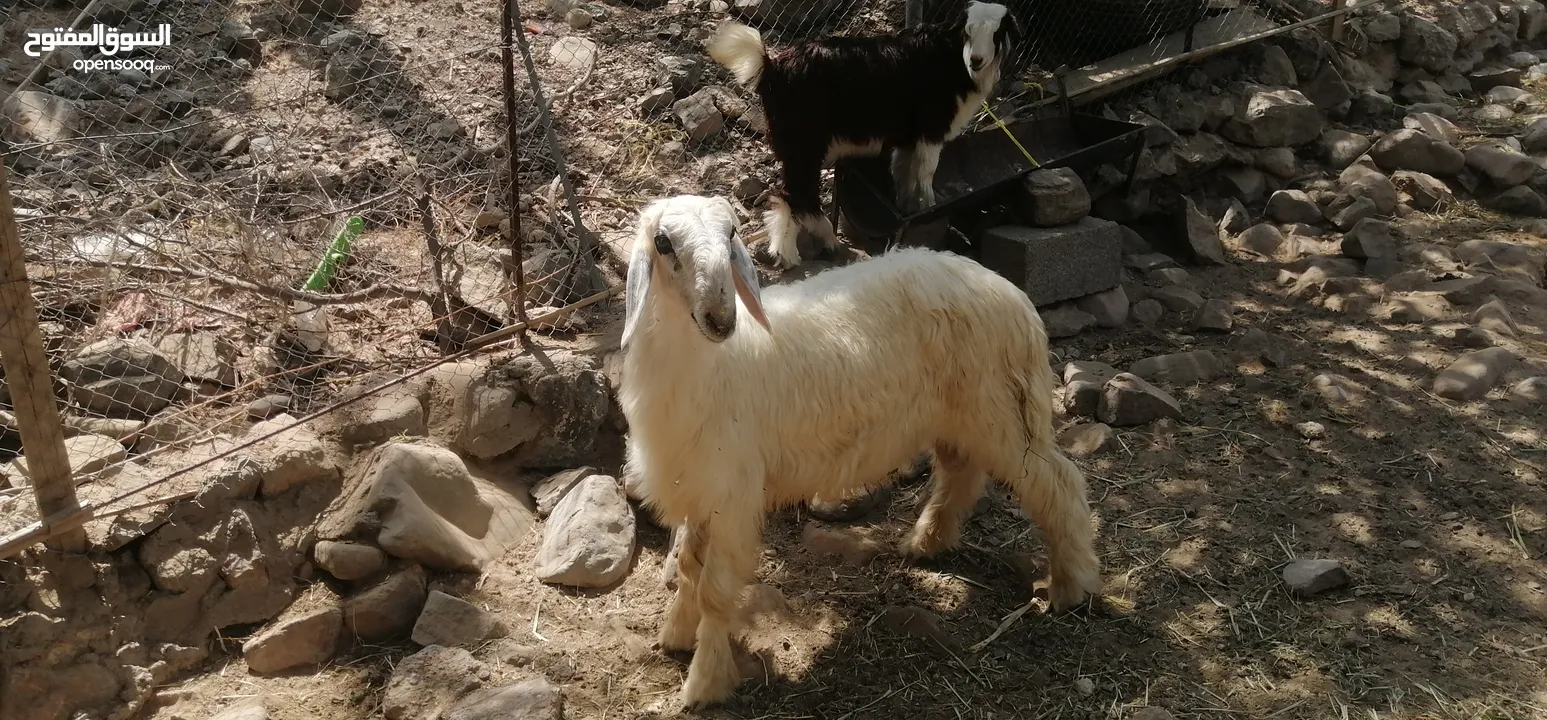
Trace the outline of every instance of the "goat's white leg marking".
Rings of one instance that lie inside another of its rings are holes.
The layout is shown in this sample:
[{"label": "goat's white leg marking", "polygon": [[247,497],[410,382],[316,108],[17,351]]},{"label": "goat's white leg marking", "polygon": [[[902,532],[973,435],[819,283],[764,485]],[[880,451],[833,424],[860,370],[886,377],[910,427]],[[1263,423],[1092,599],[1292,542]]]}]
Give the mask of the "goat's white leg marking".
[{"label": "goat's white leg marking", "polygon": [[938,448],[935,454],[931,497],[923,509],[913,531],[903,545],[902,551],[905,556],[916,558],[932,557],[943,551],[953,549],[959,544],[961,524],[981,496],[986,478],[981,467],[951,448]]},{"label": "goat's white leg marking", "polygon": [[681,696],[684,706],[690,708],[716,703],[731,697],[740,678],[731,643],[731,633],[738,619],[738,607],[741,593],[754,574],[760,553],[762,498],[758,497],[754,502],[723,508],[706,526],[701,548],[703,565],[696,588],[699,608],[702,614],[697,633],[697,646]]},{"label": "goat's white leg marking", "polygon": [[912,208],[917,199],[918,188],[915,153],[912,147],[897,147],[894,151],[891,162],[891,173],[894,181],[896,200],[899,208],[906,210]]},{"label": "goat's white leg marking", "polygon": [[918,193],[922,202],[920,209],[927,209],[935,205],[936,200],[933,185],[935,173],[943,145],[928,143],[920,143],[916,150],[916,181],[918,185]]},{"label": "goat's white leg marking", "polygon": [[829,219],[823,215],[800,215],[795,218],[798,225],[817,237],[826,249],[837,249],[840,245],[837,235]]},{"label": "goat's white leg marking", "polygon": [[702,568],[703,548],[703,534],[694,530],[692,525],[685,525],[681,530],[683,537],[679,548],[677,589],[665,623],[660,631],[659,642],[663,649],[669,651],[681,651],[692,650],[701,617],[697,596],[697,587]]},{"label": "goat's white leg marking", "polygon": [[1083,473],[1049,441],[1052,427],[1044,425],[1037,435],[1038,440],[1029,448],[1022,442],[1009,449],[1019,457],[1004,456],[1007,467],[994,469],[1019,500],[1024,511],[1044,532],[1049,550],[1050,573],[1048,593],[1050,610],[1061,611],[1083,603],[1089,596],[1101,592],[1099,561],[1093,549],[1093,536]]},{"label": "goat's white leg marking", "polygon": [[777,265],[782,268],[791,268],[800,264],[800,259],[797,240],[799,229],[791,215],[791,211],[787,203],[781,198],[775,198],[770,202],[771,207],[764,215],[764,221],[768,236],[768,251],[775,259]]}]

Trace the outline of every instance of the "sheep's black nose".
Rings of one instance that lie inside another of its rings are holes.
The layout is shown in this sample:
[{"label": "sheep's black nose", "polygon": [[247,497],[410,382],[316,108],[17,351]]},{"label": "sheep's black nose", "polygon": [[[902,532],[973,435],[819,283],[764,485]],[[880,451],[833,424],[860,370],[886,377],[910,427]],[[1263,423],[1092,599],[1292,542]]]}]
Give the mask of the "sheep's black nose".
[{"label": "sheep's black nose", "polygon": [[728,338],[734,329],[735,325],[735,320],[734,316],[721,317],[713,313],[706,313],[704,316],[704,322],[705,328],[712,335],[717,338],[722,339]]}]

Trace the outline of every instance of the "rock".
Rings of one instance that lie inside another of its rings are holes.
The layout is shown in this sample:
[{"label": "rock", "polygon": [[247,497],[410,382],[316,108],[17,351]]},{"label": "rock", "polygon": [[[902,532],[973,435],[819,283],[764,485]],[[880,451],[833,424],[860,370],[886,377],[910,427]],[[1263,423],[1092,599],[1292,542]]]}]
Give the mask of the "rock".
[{"label": "rock", "polygon": [[488,669],[465,649],[431,645],[402,660],[394,667],[383,694],[381,702],[382,711],[387,720],[414,720],[446,717],[449,710],[457,704],[457,700],[480,685],[480,675],[488,677]]},{"label": "rock", "polygon": [[1243,232],[1252,225],[1250,213],[1238,199],[1233,199],[1230,205],[1219,222],[1217,229],[1222,236],[1237,235]]},{"label": "rock", "polygon": [[1442,72],[1450,68],[1459,45],[1458,38],[1447,29],[1411,13],[1403,15],[1400,41],[1398,45],[1398,56],[1402,61],[1432,72]]},{"label": "rock", "polygon": [[1184,196],[1183,219],[1186,240],[1195,260],[1202,264],[1225,264],[1224,245],[1220,239],[1214,222],[1200,210],[1190,197]]},{"label": "rock", "polygon": [[1217,135],[1202,132],[1182,137],[1172,145],[1177,173],[1189,177],[1199,176],[1220,166],[1228,156],[1229,149],[1225,141]]},{"label": "rock", "polygon": [[1471,321],[1479,327],[1495,334],[1513,337],[1518,331],[1519,327],[1504,304],[1497,297],[1489,296],[1488,300],[1472,314]]},{"label": "rock", "polygon": [[1247,98],[1236,118],[1224,126],[1223,133],[1226,138],[1238,143],[1258,147],[1298,146],[1317,140],[1325,124],[1318,108],[1298,90],[1250,86],[1247,90]]},{"label": "rock", "polygon": [[1179,403],[1169,394],[1132,373],[1121,373],[1108,382],[1103,389],[1096,417],[1102,422],[1111,426],[1133,426],[1142,425],[1164,418],[1180,419],[1183,415]]},{"label": "rock", "polygon": [[1256,79],[1265,85],[1276,86],[1297,86],[1299,82],[1293,65],[1284,50],[1279,46],[1265,43],[1261,46],[1261,58],[1259,67],[1256,74]]},{"label": "rock", "polygon": [[300,425],[289,415],[281,414],[250,427],[245,437],[254,439],[277,433],[255,445],[247,457],[260,475],[260,494],[266,498],[275,497],[295,487],[333,480],[338,477],[339,471],[335,462],[330,456],[327,444],[311,425]]},{"label": "rock", "polygon": [[549,50],[549,61],[554,65],[565,68],[576,77],[582,76],[595,65],[598,48],[595,42],[587,38],[571,35],[556,39]]},{"label": "rock", "polygon": [[1128,372],[1149,381],[1175,385],[1183,385],[1210,380],[1226,371],[1226,365],[1208,350],[1196,350],[1188,352],[1163,355],[1142,359],[1130,365]]},{"label": "rock", "polygon": [[1401,296],[1392,299],[1376,310],[1376,315],[1397,324],[1418,324],[1447,318],[1451,312],[1451,304],[1442,297],[1422,294]]},{"label": "rock", "polygon": [[1158,323],[1164,314],[1164,307],[1157,301],[1153,299],[1146,299],[1132,305],[1130,316],[1133,320],[1141,325],[1150,326]]},{"label": "rock", "polygon": [[1063,367],[1063,406],[1066,413],[1073,416],[1094,416],[1099,405],[1101,392],[1107,381],[1119,374],[1115,369],[1102,363],[1089,361],[1073,361]]},{"label": "rock", "polygon": [[287,395],[279,395],[275,394],[263,397],[250,403],[247,408],[248,417],[255,420],[268,420],[280,414],[288,413],[292,403],[292,398]]},{"label": "rock", "polygon": [[1532,158],[1517,151],[1502,142],[1484,142],[1467,150],[1464,157],[1467,166],[1483,174],[1496,185],[1503,188],[1508,188],[1523,184],[1534,176],[1539,169],[1539,165]]},{"label": "rock", "polygon": [[656,69],[655,84],[668,86],[677,97],[685,97],[696,91],[704,68],[704,62],[701,58],[671,55],[656,57]]},{"label": "rock", "polygon": [[[415,389],[406,385],[397,385],[372,394],[342,409],[333,420],[340,438],[346,445],[361,446],[381,443],[400,436],[424,436],[428,432],[425,406]],[[359,383],[346,394],[352,396],[365,394],[385,379],[384,374],[374,374]]]},{"label": "rock", "polygon": [[670,108],[676,102],[677,97],[670,88],[663,87],[653,89],[638,99],[636,104],[641,115],[646,117],[650,117],[663,112]]},{"label": "rock", "polygon": [[615,479],[604,475],[592,475],[584,480],[558,502],[544,528],[542,542],[534,561],[537,578],[544,583],[583,587],[605,587],[618,581],[627,573],[635,546],[635,522],[633,510]]},{"label": "rock", "polygon": [[534,677],[506,686],[475,691],[460,700],[443,716],[445,720],[560,720],[564,717],[562,695],[560,690],[543,677]]},{"label": "rock", "polygon": [[1415,171],[1401,170],[1392,174],[1391,179],[1398,191],[1405,194],[1416,209],[1427,211],[1434,211],[1453,201],[1453,195],[1448,185],[1439,179],[1427,174]]},{"label": "rock", "polygon": [[[84,433],[64,439],[64,445],[73,480],[77,485],[97,480],[99,475],[106,477],[116,473],[119,468],[115,467],[126,459],[127,455],[124,445],[116,438],[89,433]],[[24,480],[31,485],[31,473],[27,457],[23,455],[14,459],[10,468],[14,472],[13,481]]]},{"label": "rock", "polygon": [[1521,88],[1505,86],[1500,86],[1492,89],[1485,93],[1484,98],[1488,103],[1517,107],[1528,104],[1534,99],[1532,95]]},{"label": "rock", "polygon": [[1025,177],[1021,184],[1029,210],[1025,215],[1030,223],[1039,227],[1053,227],[1076,222],[1091,212],[1091,197],[1079,175],[1072,168],[1058,168],[1033,171]]},{"label": "rock", "polygon": [[672,106],[672,111],[682,125],[691,143],[701,143],[719,134],[724,126],[724,117],[715,102],[713,94],[706,89],[677,101]]},{"label": "rock", "polygon": [[1270,260],[1278,256],[1278,252],[1284,245],[1284,234],[1277,228],[1267,222],[1256,225],[1241,234],[1238,240],[1242,247]]},{"label": "rock", "polygon": [[1507,106],[1498,104],[1487,104],[1472,111],[1470,115],[1474,121],[1484,123],[1500,123],[1509,120],[1515,116],[1515,112]]},{"label": "rock", "polygon": [[1454,331],[1453,338],[1460,346],[1472,348],[1484,348],[1493,347],[1496,343],[1492,334],[1485,329],[1474,327],[1464,327]]},{"label": "rock", "polygon": [[571,9],[564,17],[567,24],[574,30],[584,30],[590,27],[596,19],[592,15],[581,8],[576,7]]},{"label": "rock", "polygon": [[1325,436],[1326,429],[1321,423],[1313,421],[1307,421],[1295,425],[1296,431],[1303,437],[1307,439],[1319,439]]},{"label": "rock", "polygon": [[1530,187],[1522,185],[1504,191],[1486,199],[1484,203],[1488,208],[1509,214],[1533,217],[1547,217],[1547,199]]},{"label": "rock", "polygon": [[1125,255],[1122,260],[1123,266],[1142,272],[1149,272],[1160,269],[1169,268],[1177,268],[1178,264],[1174,259],[1164,253],[1149,253],[1147,254],[1133,254]]},{"label": "rock", "polygon": [[1369,150],[1372,144],[1368,138],[1362,135],[1330,127],[1323,134],[1320,140],[1322,156],[1330,167],[1340,170],[1347,167]]},{"label": "rock", "polygon": [[421,566],[413,565],[394,573],[378,583],[343,601],[343,623],[350,635],[364,641],[376,641],[386,639],[410,629],[421,611],[426,599],[426,574]]},{"label": "rock", "polygon": [[313,548],[313,557],[317,565],[334,577],[341,580],[350,581],[365,579],[375,575],[386,567],[386,557],[384,552],[374,547],[355,543],[326,540],[320,540]]},{"label": "rock", "polygon": [[1520,69],[1507,67],[1490,67],[1471,71],[1466,77],[1470,89],[1477,93],[1484,93],[1496,87],[1506,86],[1511,87],[1520,87],[1523,79],[1523,74]]},{"label": "rock", "polygon": [[1395,211],[1397,200],[1397,192],[1391,180],[1385,175],[1375,170],[1359,164],[1354,164],[1342,171],[1339,176],[1342,192],[1332,206],[1341,210],[1344,203],[1362,198],[1371,199],[1376,213],[1388,215]]},{"label": "rock", "polygon": [[1452,98],[1435,82],[1425,80],[1406,83],[1399,92],[1400,97],[1411,105],[1436,104],[1448,104],[1453,102]]},{"label": "rock", "polygon": [[1208,301],[1194,314],[1192,324],[1193,329],[1223,332],[1229,332],[1233,326],[1233,309],[1229,303],[1224,300],[1214,299]]},{"label": "rock", "polygon": [[432,568],[479,572],[505,543],[522,528],[508,527],[491,503],[482,496],[460,457],[443,448],[403,443],[391,443],[375,449],[349,482],[350,491],[318,526],[319,538],[334,539],[374,535],[376,544],[395,557],[416,561]]},{"label": "rock", "polygon": [[336,648],[342,624],[342,616],[338,607],[328,606],[305,611],[280,620],[243,643],[242,654],[250,670],[259,673],[271,673],[292,668],[318,665],[331,658]]},{"label": "rock", "polygon": [[1299,174],[1299,163],[1292,149],[1280,147],[1261,149],[1253,153],[1254,166],[1268,174],[1280,179],[1291,179]]},{"label": "rock", "polygon": [[1056,339],[1075,336],[1097,323],[1097,319],[1092,315],[1079,309],[1072,303],[1061,303],[1051,308],[1040,311],[1045,330],[1049,338]]},{"label": "rock", "polygon": [[1193,312],[1201,308],[1204,303],[1204,297],[1189,288],[1178,286],[1168,286],[1156,290],[1150,293],[1152,299],[1156,300],[1166,308],[1174,312]]},{"label": "rock", "polygon": [[1072,425],[1064,429],[1058,436],[1058,443],[1065,452],[1076,457],[1088,457],[1098,453],[1112,443],[1115,438],[1115,432],[1109,425],[1099,423],[1084,423]]},{"label": "rock", "polygon": [[1493,347],[1469,352],[1460,357],[1435,378],[1432,389],[1435,394],[1443,398],[1460,401],[1470,401],[1482,398],[1520,359],[1507,348]]},{"label": "rock", "polygon": [[61,376],[68,383],[71,399],[89,411],[114,417],[151,415],[164,409],[182,394],[183,375],[164,354],[144,341],[109,338],[85,346],[63,365]]},{"label": "rock", "polygon": [[1378,211],[1375,202],[1365,197],[1360,197],[1347,205],[1333,215],[1331,219],[1338,228],[1345,231],[1349,230],[1359,222],[1376,215]]},{"label": "rock", "polygon": [[1523,150],[1528,153],[1539,154],[1547,151],[1547,118],[1540,118],[1529,124],[1520,136]]},{"label": "rock", "polygon": [[565,495],[583,480],[598,473],[595,467],[586,466],[553,474],[532,486],[531,493],[535,503],[539,517],[546,518],[550,515],[554,507],[562,500]]},{"label": "rock", "polygon": [[1461,132],[1455,124],[1441,116],[1430,113],[1420,112],[1413,112],[1404,117],[1402,127],[1419,131],[1432,138],[1454,146],[1461,140]]},{"label": "rock", "polygon": [[1365,89],[1355,95],[1351,102],[1347,117],[1348,122],[1354,123],[1367,124],[1385,120],[1394,113],[1395,105],[1394,100],[1389,96],[1371,89]]},{"label": "rock", "polygon": [[1466,166],[1465,156],[1453,147],[1418,130],[1402,129],[1387,134],[1370,149],[1370,156],[1381,168],[1388,171],[1411,170],[1439,177],[1453,177],[1461,172]]},{"label": "rock", "polygon": [[1244,201],[1255,203],[1266,191],[1266,179],[1263,173],[1253,168],[1242,167],[1238,168],[1228,168],[1217,171],[1216,180],[1220,187],[1222,195]]},{"label": "rock", "polygon": [[1163,708],[1157,707],[1145,707],[1137,710],[1130,716],[1130,720],[1175,720],[1174,716],[1168,711]]},{"label": "rock", "polygon": [[961,644],[952,634],[945,629],[944,623],[938,615],[924,608],[916,606],[894,606],[884,608],[877,620],[877,624],[882,628],[894,634],[913,637],[928,643],[930,651],[939,650],[953,654],[961,651]]},{"label": "rock", "polygon": [[1359,221],[1345,234],[1340,244],[1341,252],[1347,257],[1368,259],[1379,258],[1398,258],[1396,242],[1390,232],[1390,223],[1370,218]]},{"label": "rock", "polygon": [[486,611],[463,600],[437,590],[430,590],[422,610],[412,630],[411,639],[422,646],[472,647],[486,639],[504,635],[506,631],[498,619]]},{"label": "rock", "polygon": [[1489,272],[1503,277],[1514,276],[1536,286],[1544,282],[1544,264],[1547,260],[1547,254],[1516,243],[1476,239],[1461,242],[1455,249],[1455,255],[1468,266],[1482,266]]},{"label": "rock", "polygon": [[733,191],[733,195],[738,199],[746,201],[753,201],[761,195],[766,188],[765,184],[758,178],[748,175],[739,179]]},{"label": "rock", "polygon": [[1270,196],[1264,213],[1274,221],[1281,223],[1302,223],[1313,224],[1319,222],[1324,218],[1320,207],[1302,190],[1278,190]]},{"label": "rock", "polygon": [[0,107],[0,118],[6,121],[2,139],[9,139],[19,142],[52,143],[69,140],[80,134],[82,123],[77,104],[64,98],[44,92],[32,90],[23,90],[13,94]]},{"label": "rock", "polygon": [[1095,324],[1101,327],[1110,328],[1120,327],[1127,321],[1130,305],[1124,288],[1120,285],[1113,289],[1080,298],[1074,301],[1076,308],[1094,318]]},{"label": "rock", "polygon": [[1306,597],[1314,595],[1346,585],[1350,580],[1349,575],[1337,560],[1329,559],[1302,559],[1289,562],[1282,571],[1283,580],[1290,590],[1299,596]]},{"label": "rock", "polygon": [[1510,393],[1513,398],[1537,404],[1547,404],[1547,377],[1538,376],[1524,379],[1511,386]]},{"label": "rock", "polygon": [[1353,91],[1333,63],[1323,63],[1315,76],[1300,88],[1307,98],[1321,110],[1335,115],[1340,107],[1344,109],[1353,97]]}]

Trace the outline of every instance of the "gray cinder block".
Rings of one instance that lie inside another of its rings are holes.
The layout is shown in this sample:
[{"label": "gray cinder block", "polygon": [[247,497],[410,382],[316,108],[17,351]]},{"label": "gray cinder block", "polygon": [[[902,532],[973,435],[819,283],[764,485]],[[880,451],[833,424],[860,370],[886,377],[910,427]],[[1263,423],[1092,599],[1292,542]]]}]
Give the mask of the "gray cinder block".
[{"label": "gray cinder block", "polygon": [[1087,216],[1076,223],[1052,228],[1032,228],[1010,225],[991,228],[983,234],[980,259],[982,264],[1019,285],[1037,307],[1105,291],[1120,285],[1122,278],[1121,255],[1121,227],[1116,223]]}]

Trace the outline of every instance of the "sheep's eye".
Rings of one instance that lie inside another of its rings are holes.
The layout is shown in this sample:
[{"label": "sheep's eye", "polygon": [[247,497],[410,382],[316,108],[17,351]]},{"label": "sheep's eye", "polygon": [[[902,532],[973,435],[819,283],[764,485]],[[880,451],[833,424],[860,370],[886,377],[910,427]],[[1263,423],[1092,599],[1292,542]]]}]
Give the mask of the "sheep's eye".
[{"label": "sheep's eye", "polygon": [[674,253],[674,249],[671,243],[669,236],[663,232],[658,232],[654,239],[656,249],[659,254],[666,255],[670,255]]}]

